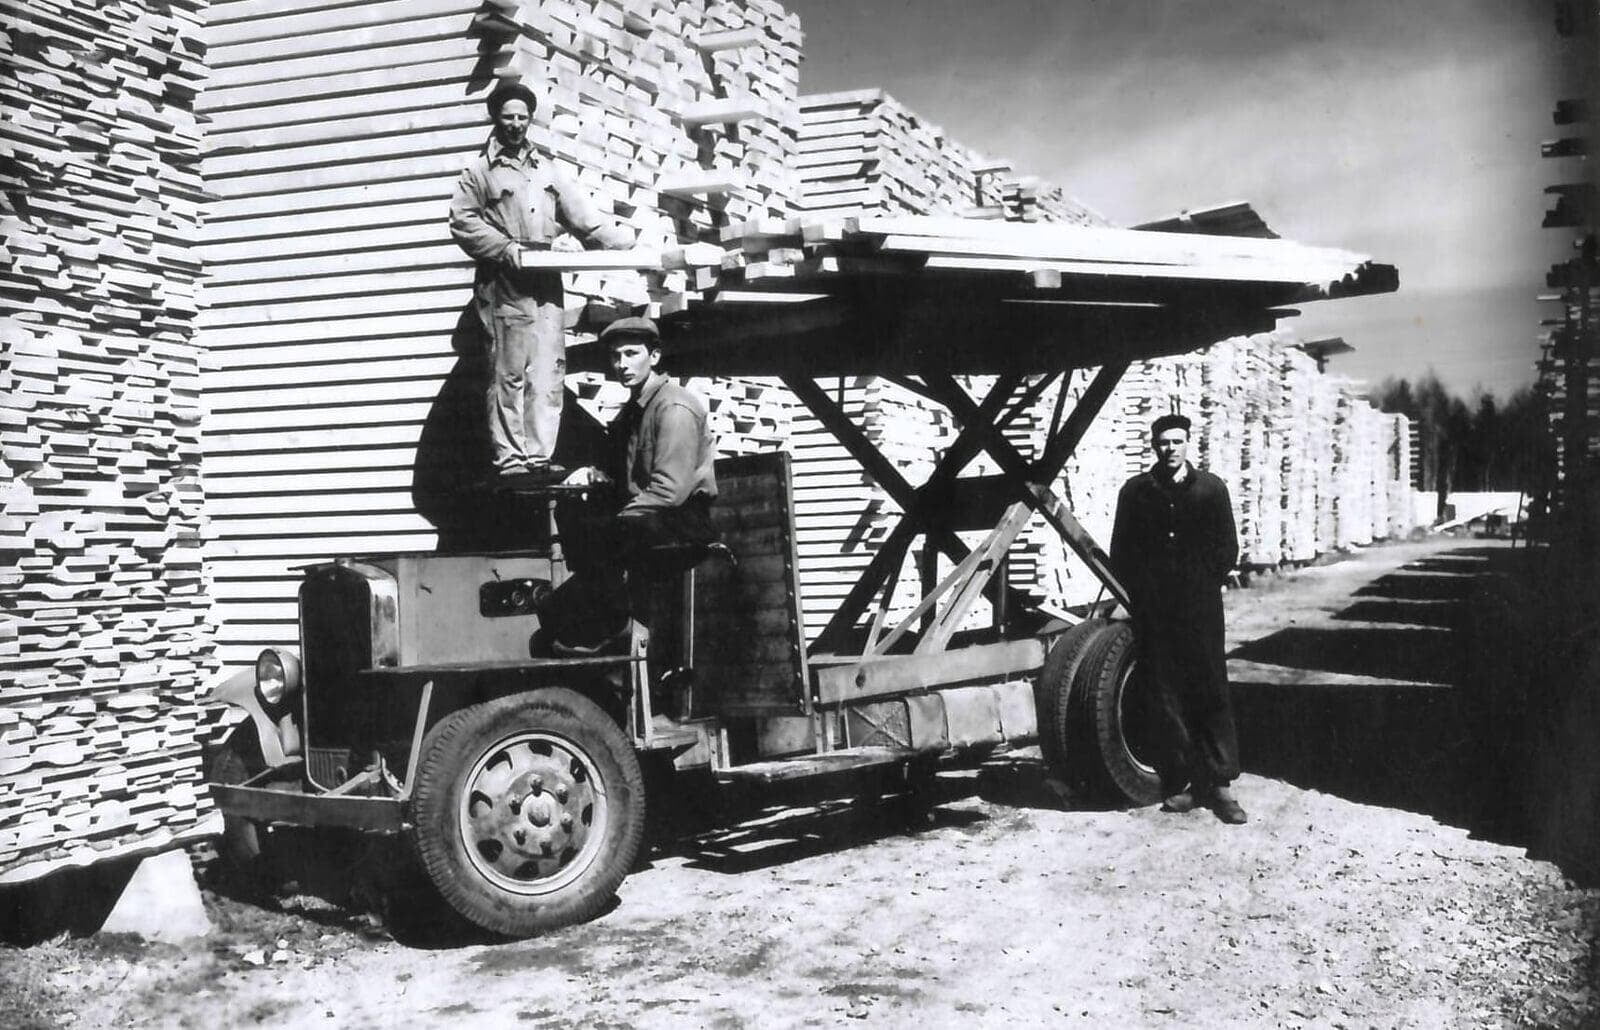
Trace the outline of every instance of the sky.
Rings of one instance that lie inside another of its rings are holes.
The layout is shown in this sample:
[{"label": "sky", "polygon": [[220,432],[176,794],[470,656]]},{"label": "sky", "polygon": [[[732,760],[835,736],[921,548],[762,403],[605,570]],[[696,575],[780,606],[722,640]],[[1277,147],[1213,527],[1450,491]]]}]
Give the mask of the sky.
[{"label": "sky", "polygon": [[1302,317],[1279,324],[1304,339],[1337,334],[1357,350],[1334,360],[1329,369],[1375,385],[1387,376],[1419,377],[1431,370],[1463,396],[1484,388],[1503,396],[1533,380],[1540,320],[1557,312],[1537,301],[1548,265],[1571,256],[1571,231],[1540,228],[1548,185],[1582,177],[1580,159],[1542,159],[1538,143],[1562,135],[1550,113],[1567,86],[1559,70],[1571,44],[1556,34],[1550,0],[1342,0],[1338,3],[1205,0],[784,0],[806,29],[802,93],[881,87],[957,141],[1055,183],[1120,225],[1239,200],[1249,201],[1279,235],[1303,243],[1346,248],[1399,267],[1397,294],[1308,304]]}]

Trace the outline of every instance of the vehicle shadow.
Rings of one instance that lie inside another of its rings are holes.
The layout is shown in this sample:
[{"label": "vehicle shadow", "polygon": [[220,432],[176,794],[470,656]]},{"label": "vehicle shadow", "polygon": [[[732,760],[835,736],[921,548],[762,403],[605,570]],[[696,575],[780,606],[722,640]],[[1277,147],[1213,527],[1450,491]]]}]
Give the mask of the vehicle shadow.
[{"label": "vehicle shadow", "polygon": [[865,777],[851,784],[848,793],[825,784],[760,788],[714,787],[715,795],[677,793],[677,803],[661,813],[652,830],[653,858],[676,857],[687,859],[690,867],[729,875],[774,867],[823,854],[838,853],[893,837],[952,827],[966,827],[988,818],[980,813],[941,807],[977,793],[975,776],[939,774],[918,783],[913,791],[901,783]]},{"label": "vehicle shadow", "polygon": [[1506,549],[1465,548],[1415,561],[1356,589],[1353,602],[1331,615],[1331,625],[1290,627],[1233,649],[1227,657],[1237,660],[1231,675],[1243,770],[1364,803],[1415,811],[1483,835],[1496,836],[1494,815],[1509,801],[1502,786],[1481,775],[1490,742],[1479,739],[1461,683],[1461,641],[1455,634],[1476,577],[1493,572],[1508,560]]}]

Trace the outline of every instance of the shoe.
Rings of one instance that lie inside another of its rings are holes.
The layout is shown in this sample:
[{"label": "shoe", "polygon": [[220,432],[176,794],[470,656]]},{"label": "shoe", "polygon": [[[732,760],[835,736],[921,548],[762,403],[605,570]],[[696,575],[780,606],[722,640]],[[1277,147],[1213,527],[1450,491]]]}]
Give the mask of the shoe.
[{"label": "shoe", "polygon": [[1160,807],[1162,812],[1175,813],[1187,813],[1197,807],[1197,801],[1194,794],[1189,790],[1184,790],[1169,796],[1163,800]]},{"label": "shoe", "polygon": [[548,486],[561,483],[571,472],[564,466],[548,463],[543,463],[522,468],[512,468],[498,469],[484,484],[491,488],[525,489]]},{"label": "shoe", "polygon": [[1228,825],[1241,825],[1249,821],[1246,813],[1227,787],[1217,787],[1210,793],[1209,804],[1219,820]]},{"label": "shoe", "polygon": [[570,468],[553,462],[529,463],[524,474],[533,482],[542,485],[562,482],[571,472]]}]

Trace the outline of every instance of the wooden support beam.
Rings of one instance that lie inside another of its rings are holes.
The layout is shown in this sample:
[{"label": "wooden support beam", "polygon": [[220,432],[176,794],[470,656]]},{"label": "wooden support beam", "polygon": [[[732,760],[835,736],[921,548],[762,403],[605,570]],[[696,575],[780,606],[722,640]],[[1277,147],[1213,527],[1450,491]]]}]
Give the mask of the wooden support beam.
[{"label": "wooden support beam", "polygon": [[935,653],[945,650],[952,635],[970,612],[977,597],[1004,566],[1004,556],[1029,519],[1030,505],[1019,501],[1010,507],[990,535],[973,554],[978,560],[964,575],[954,595],[919,641],[914,651],[919,654]]},{"label": "wooden support beam", "polygon": [[1127,370],[1131,362],[1122,361],[1105,364],[1100,370],[1068,416],[1064,425],[1049,438],[1035,466],[1046,483],[1053,482]]},{"label": "wooden support beam", "polygon": [[1019,639],[969,647],[928,655],[882,655],[859,661],[829,662],[825,656],[812,665],[819,704],[828,705],[899,693],[909,693],[957,683],[1015,677],[1035,672],[1043,663],[1046,644],[1038,637],[1025,637]]},{"label": "wooden support beam", "polygon": [[[1039,512],[1091,571],[1125,607],[1129,604],[1128,593],[1111,571],[1109,558],[1071,513],[1051,487],[1057,471],[1049,469],[1043,460],[1030,465],[998,428],[979,418],[977,407],[954,380],[947,375],[931,375],[927,377],[930,386],[944,393],[953,414],[964,423],[964,432],[973,432],[984,440],[986,449],[1015,484],[1023,502]],[[1069,444],[1060,457],[1063,464],[1073,449]]]}]

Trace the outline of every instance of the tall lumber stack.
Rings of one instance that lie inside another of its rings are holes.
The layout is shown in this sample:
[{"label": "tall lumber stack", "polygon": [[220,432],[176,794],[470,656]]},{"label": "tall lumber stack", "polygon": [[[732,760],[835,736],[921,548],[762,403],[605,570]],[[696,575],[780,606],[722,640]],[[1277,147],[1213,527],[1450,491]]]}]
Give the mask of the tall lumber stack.
[{"label": "tall lumber stack", "polygon": [[[217,367],[204,381],[211,409],[206,471],[217,538],[207,555],[222,612],[221,655],[230,664],[248,663],[261,646],[295,640],[295,564],[362,552],[433,549],[439,541],[431,503],[488,471],[475,434],[479,340],[460,322],[470,294],[472,266],[449,237],[445,213],[457,176],[488,138],[484,99],[499,78],[520,78],[541,97],[530,138],[542,157],[562,167],[650,247],[713,240],[722,223],[787,211],[798,190],[794,164],[800,31],[797,19],[769,0],[717,3],[657,0],[379,0],[232,0],[214,5],[207,29],[215,75],[201,108],[211,118],[204,168],[216,202],[207,209],[208,308],[203,327]],[[577,326],[696,287],[693,268],[645,276],[631,270],[567,275],[568,325]],[[776,447],[786,431],[787,410],[742,380],[710,383],[713,422],[728,453]],[[604,419],[615,409],[618,393],[587,376],[574,382],[583,406]]]},{"label": "tall lumber stack", "polygon": [[204,3],[79,2],[8,6],[0,35],[3,162],[0,166],[0,642],[0,883],[22,881],[115,855],[159,849],[214,827],[200,798],[199,689],[216,662],[211,653],[208,592],[199,554],[205,527],[200,480],[200,353],[195,341],[200,137],[191,107],[205,75],[198,30]]}]

